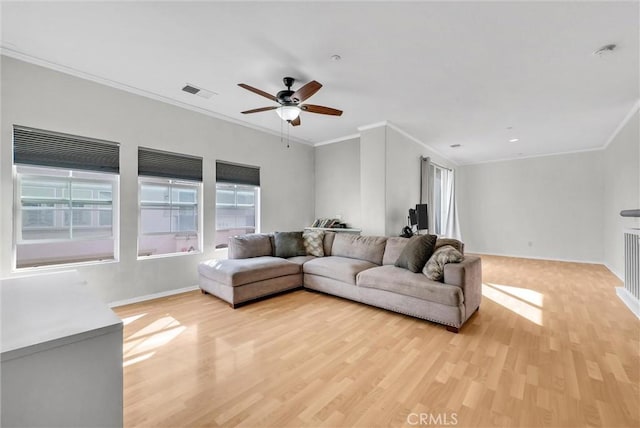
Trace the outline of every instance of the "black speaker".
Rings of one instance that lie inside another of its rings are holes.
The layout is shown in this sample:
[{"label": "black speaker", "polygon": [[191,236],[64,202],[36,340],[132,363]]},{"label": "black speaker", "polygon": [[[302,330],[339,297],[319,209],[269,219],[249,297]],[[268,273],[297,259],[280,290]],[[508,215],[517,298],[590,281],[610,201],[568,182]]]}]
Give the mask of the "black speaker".
[{"label": "black speaker", "polygon": [[428,229],[428,221],[427,204],[418,204],[417,206],[416,204],[417,222],[417,229],[420,230],[424,230]]},{"label": "black speaker", "polygon": [[414,209],[409,209],[409,220],[410,226],[412,226],[416,225],[418,221],[417,218],[416,210]]}]

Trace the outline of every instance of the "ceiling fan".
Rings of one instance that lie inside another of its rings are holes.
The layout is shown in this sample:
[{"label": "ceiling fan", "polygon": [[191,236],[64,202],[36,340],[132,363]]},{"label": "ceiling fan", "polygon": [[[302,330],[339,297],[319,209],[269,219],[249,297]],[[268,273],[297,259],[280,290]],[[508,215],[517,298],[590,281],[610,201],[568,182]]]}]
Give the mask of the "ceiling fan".
[{"label": "ceiling fan", "polygon": [[301,124],[299,115],[301,111],[320,114],[340,116],[344,112],[333,108],[323,106],[301,103],[316,93],[323,85],[316,81],[311,81],[295,91],[290,89],[296,79],[289,77],[284,77],[283,81],[287,89],[280,91],[274,96],[266,92],[243,83],[237,85],[248,90],[271,100],[278,102],[281,106],[274,106],[258,108],[241,112],[243,114],[248,114],[271,110],[276,110],[277,114],[284,120],[288,122],[293,126],[297,126]]}]

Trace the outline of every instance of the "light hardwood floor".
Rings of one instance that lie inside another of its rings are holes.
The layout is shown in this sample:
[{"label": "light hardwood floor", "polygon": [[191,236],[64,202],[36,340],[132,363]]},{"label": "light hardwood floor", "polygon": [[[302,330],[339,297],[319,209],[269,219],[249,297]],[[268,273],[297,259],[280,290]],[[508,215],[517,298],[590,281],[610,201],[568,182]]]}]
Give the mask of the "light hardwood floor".
[{"label": "light hardwood floor", "polygon": [[479,312],[455,335],[442,326],[330,296],[300,290],[233,310],[215,297],[192,292],[115,309],[125,321],[124,415],[126,427],[141,426],[350,427],[405,426],[512,427],[640,427],[640,322],[618,299],[613,288],[621,282],[602,265],[594,265],[483,256],[483,301]]}]

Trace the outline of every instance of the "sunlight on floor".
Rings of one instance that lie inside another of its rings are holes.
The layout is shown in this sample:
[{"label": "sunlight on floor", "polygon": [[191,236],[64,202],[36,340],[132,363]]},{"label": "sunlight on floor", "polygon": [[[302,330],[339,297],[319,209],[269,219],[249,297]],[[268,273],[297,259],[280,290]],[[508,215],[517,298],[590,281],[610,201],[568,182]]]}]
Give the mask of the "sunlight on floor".
[{"label": "sunlight on floor", "polygon": [[[170,316],[166,316],[152,322],[126,338],[123,346],[124,356],[124,367],[149,359],[154,355],[159,347],[164,346],[186,330],[186,327],[182,325],[174,318]],[[141,318],[146,314],[130,316],[124,319],[125,325],[129,324]]]},{"label": "sunlight on floor", "polygon": [[486,297],[498,304],[515,313],[540,326],[543,326],[543,314],[542,310],[544,301],[544,295],[533,290],[505,285],[487,283],[483,283],[482,294]]},{"label": "sunlight on floor", "polygon": [[142,313],[144,314],[135,315],[122,319],[124,327],[135,321],[141,318],[146,315],[146,313]]}]

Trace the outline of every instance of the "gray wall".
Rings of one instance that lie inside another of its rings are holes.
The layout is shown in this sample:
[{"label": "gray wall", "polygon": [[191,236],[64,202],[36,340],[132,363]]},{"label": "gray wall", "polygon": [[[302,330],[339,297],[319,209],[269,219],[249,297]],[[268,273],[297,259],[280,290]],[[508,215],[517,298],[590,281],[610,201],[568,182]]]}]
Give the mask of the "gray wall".
[{"label": "gray wall", "polygon": [[459,202],[461,227],[467,250],[471,252],[527,257],[595,262],[601,262],[603,258],[602,242],[603,234],[602,227],[603,221],[601,205],[603,200],[603,182],[602,151],[590,152],[472,165],[459,168]]},{"label": "gray wall", "polygon": [[603,238],[604,256],[604,262],[615,274],[622,278],[624,274],[624,258],[623,229],[632,227],[640,228],[640,218],[624,218],[619,215],[620,210],[631,209],[640,209],[640,113],[637,111],[615,137],[603,153],[604,161],[604,191],[603,210],[604,234]]},{"label": "gray wall", "polygon": [[[12,196],[12,125],[16,124],[113,141],[121,143],[120,206],[120,262],[78,267],[81,275],[104,301],[110,302],[197,285],[197,262],[212,257],[215,228],[215,161],[219,159],[261,167],[261,214],[263,231],[300,229],[314,221],[314,148],[295,143],[287,150],[278,137],[68,75],[2,56],[2,123],[0,154],[0,198],[3,202],[0,211],[0,276],[11,276],[12,232]],[[148,147],[200,156],[204,158],[204,254],[137,260],[136,249],[138,213],[137,188],[137,146]]]},{"label": "gray wall", "polygon": [[361,228],[360,185],[360,140],[358,138],[315,147],[315,205],[317,218],[333,218],[338,216],[349,225],[357,228]]}]

